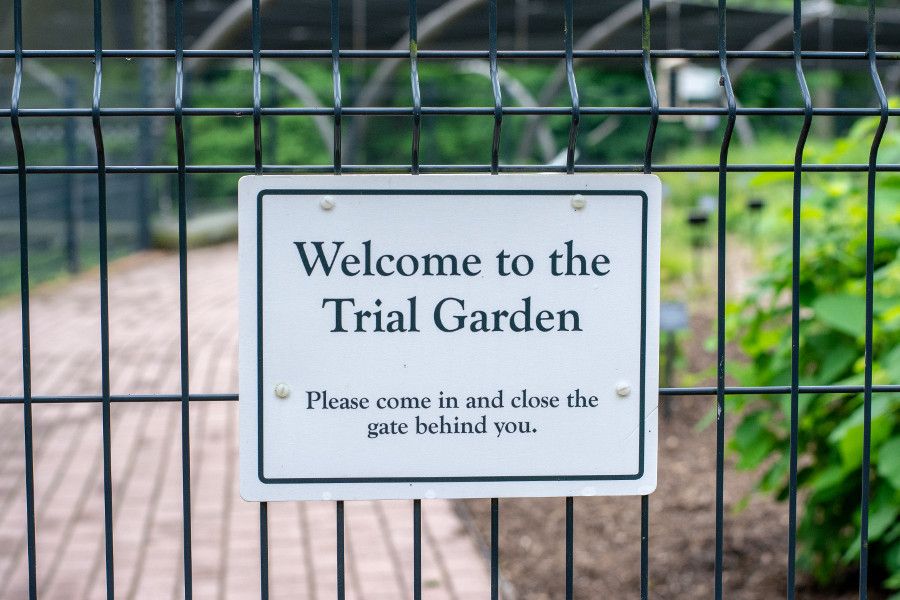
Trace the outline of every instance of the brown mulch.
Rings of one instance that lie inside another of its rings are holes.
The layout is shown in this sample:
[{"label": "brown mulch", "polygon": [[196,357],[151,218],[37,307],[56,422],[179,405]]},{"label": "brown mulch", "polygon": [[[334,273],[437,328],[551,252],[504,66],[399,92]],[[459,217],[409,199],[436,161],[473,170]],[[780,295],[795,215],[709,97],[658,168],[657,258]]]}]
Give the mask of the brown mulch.
[{"label": "brown mulch", "polygon": [[[696,424],[714,407],[714,398],[684,397],[665,400],[672,403],[670,419],[660,418],[658,488],[650,497],[650,598],[673,599],[711,597],[713,593],[715,546],[715,491],[716,439],[715,424],[699,429]],[[754,482],[754,473],[737,472],[729,458],[725,459],[724,595],[732,600],[758,600],[785,597],[787,570],[787,505],[759,495],[752,496],[746,507],[741,507]],[[584,497],[575,499],[574,589],[576,598],[639,598],[640,556],[640,498]],[[507,499],[500,501],[500,549],[502,578],[507,582],[505,597],[517,600],[547,600],[565,597],[565,500],[558,498],[544,499]],[[710,315],[692,318],[693,337],[684,343],[688,372],[701,372],[714,363],[714,356],[702,350],[702,342],[713,325]],[[490,540],[490,503],[486,500],[462,500],[459,507],[482,540]],[[852,573],[842,589],[819,590],[798,574],[798,597],[811,600],[843,600],[857,597]],[[735,423],[725,415],[729,431]]]}]

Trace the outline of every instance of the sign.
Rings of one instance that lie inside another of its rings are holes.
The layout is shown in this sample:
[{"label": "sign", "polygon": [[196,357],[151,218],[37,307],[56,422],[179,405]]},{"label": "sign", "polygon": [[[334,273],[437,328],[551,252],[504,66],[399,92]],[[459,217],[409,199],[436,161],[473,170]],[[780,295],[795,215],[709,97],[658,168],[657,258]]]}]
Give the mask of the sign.
[{"label": "sign", "polygon": [[240,283],[240,455],[242,496],[248,500],[357,499],[648,494],[656,487],[657,441],[660,221],[660,180],[650,175],[369,175],[325,176],[244,176],[239,185]]}]

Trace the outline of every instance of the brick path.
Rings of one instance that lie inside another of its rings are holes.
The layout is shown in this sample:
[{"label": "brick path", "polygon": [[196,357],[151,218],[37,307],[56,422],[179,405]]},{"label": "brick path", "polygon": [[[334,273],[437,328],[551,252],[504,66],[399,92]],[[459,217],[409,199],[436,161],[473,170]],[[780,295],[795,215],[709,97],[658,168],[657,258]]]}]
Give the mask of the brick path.
[{"label": "brick path", "polygon": [[[180,408],[176,403],[114,403],[111,414],[116,596],[120,598],[178,598],[182,596]],[[40,598],[83,600],[105,597],[100,408],[98,404],[40,404],[34,407],[34,439],[38,584]],[[237,475],[237,405],[229,402],[198,402],[191,406],[194,597],[222,600],[259,597],[259,537],[257,505],[239,499]],[[112,265],[110,280],[111,393],[179,393],[177,258],[173,255],[153,253],[130,257]],[[34,293],[32,305],[32,368],[34,395],[97,394],[99,389],[99,298],[96,272]],[[232,392],[237,389],[236,246],[192,250],[189,254],[191,392]],[[346,573],[348,598],[362,600],[412,598],[412,502],[347,502]],[[335,597],[335,503],[270,503],[270,587],[273,598],[319,599]],[[423,501],[423,596],[437,600],[488,597],[488,575],[484,562],[447,501]],[[0,404],[0,599],[27,597],[27,578],[24,503],[22,406]],[[22,395],[20,312],[17,302],[0,304],[0,396]]]}]

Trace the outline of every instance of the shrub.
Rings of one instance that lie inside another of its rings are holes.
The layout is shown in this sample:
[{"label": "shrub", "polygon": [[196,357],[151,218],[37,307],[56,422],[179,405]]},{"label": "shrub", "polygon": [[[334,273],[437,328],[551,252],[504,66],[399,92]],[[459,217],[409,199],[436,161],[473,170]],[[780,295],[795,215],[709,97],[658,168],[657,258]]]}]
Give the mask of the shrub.
[{"label": "shrub", "polygon": [[[799,384],[803,385],[862,385],[864,356],[866,233],[866,173],[846,173],[838,175],[804,174],[801,219]],[[799,567],[813,575],[820,583],[832,582],[850,573],[859,556],[861,467],[863,444],[863,394],[800,394],[799,403]],[[763,276],[755,283],[752,293],[728,308],[735,317],[732,330],[747,361],[736,373],[744,385],[788,385],[790,381],[791,206],[785,203],[767,208],[760,233],[771,251],[764,254]],[[871,582],[890,590],[900,589],[900,394],[872,394],[869,542]],[[873,376],[875,384],[900,383],[900,174],[884,172],[877,177],[876,211]],[[740,469],[762,469],[757,488],[784,501],[788,496],[790,397],[786,395],[734,399],[741,417],[730,444]],[[825,155],[806,157],[821,162],[865,162],[876,121],[861,121]],[[757,189],[782,195],[791,183],[791,174],[764,174],[752,183]],[[880,150],[879,163],[900,163],[900,134],[889,131]]]}]

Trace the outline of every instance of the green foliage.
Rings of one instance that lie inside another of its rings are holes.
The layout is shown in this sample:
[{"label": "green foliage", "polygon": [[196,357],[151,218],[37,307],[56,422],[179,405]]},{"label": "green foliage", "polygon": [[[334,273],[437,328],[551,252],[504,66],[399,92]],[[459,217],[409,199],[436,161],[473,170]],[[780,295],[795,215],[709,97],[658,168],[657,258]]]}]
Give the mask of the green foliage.
[{"label": "green foliage", "polygon": [[[804,174],[801,219],[799,376],[801,385],[862,385],[864,357],[867,173],[834,175]],[[822,583],[833,582],[852,570],[859,556],[861,467],[863,447],[863,399],[861,394],[802,394],[799,399],[799,496],[803,506],[798,531],[801,551],[798,564]],[[730,332],[749,362],[738,373],[744,385],[789,385],[791,368],[791,304],[791,203],[771,204],[763,216],[759,236],[767,251],[761,251],[764,268],[751,293],[729,308],[736,320]],[[889,590],[900,589],[900,396],[875,393],[871,405],[871,444],[869,546],[872,581]],[[873,375],[875,384],[900,383],[900,176],[892,173],[878,174],[874,254]],[[735,399],[740,418],[731,443],[740,469],[762,469],[757,488],[782,500],[788,496],[790,396]],[[865,163],[876,121],[865,119],[827,151],[809,150],[807,162]],[[790,198],[791,173],[759,175],[749,182],[751,192]],[[885,137],[878,160],[884,164],[900,161],[900,135],[894,130]]]},{"label": "green foliage", "polygon": [[[185,135],[189,162],[193,164],[212,165],[252,164],[254,157],[253,119],[227,116],[193,116],[185,119]],[[264,116],[261,121],[263,156],[266,164],[326,164],[331,162],[331,148],[325,148],[312,117],[292,117]],[[252,106],[251,75],[248,70],[230,70],[210,74],[201,81],[189,82],[189,106]],[[233,205],[239,175],[214,173],[191,175],[188,181],[191,204],[204,206]],[[331,101],[331,72],[316,64],[299,64],[290,68],[325,102]],[[276,83],[264,77],[261,85],[264,104],[285,107],[301,106],[299,101],[282,90],[276,98],[272,96]],[[173,128],[165,145],[167,164],[173,164],[176,159],[175,137]]]}]

